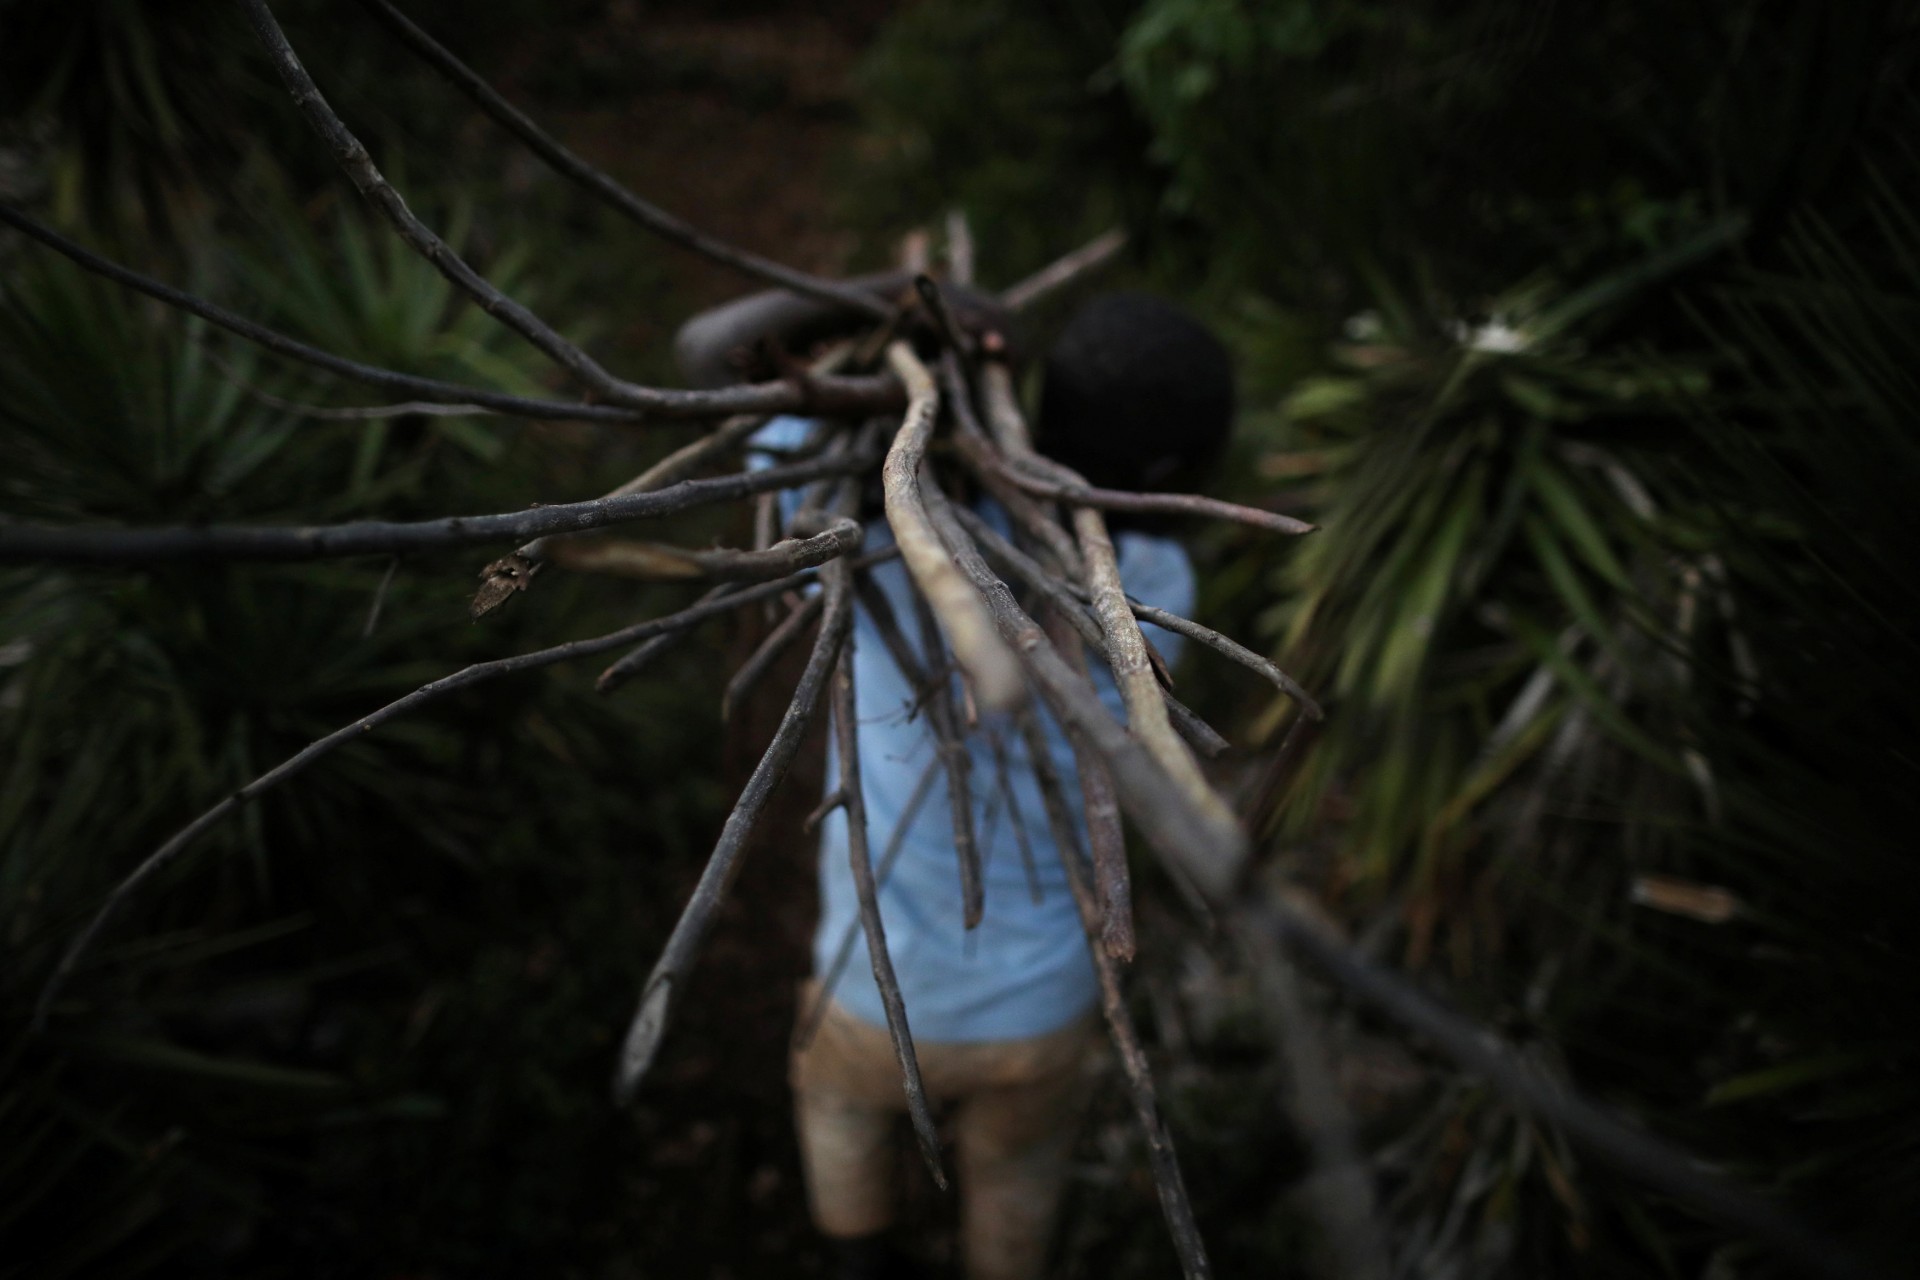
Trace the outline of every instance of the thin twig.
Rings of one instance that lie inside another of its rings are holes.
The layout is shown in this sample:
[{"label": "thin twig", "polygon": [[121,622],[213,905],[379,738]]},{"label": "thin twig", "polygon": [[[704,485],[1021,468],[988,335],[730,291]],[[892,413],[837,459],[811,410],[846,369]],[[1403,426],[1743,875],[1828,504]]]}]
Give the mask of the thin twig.
[{"label": "thin twig", "polygon": [[[1116,964],[1132,964],[1136,950],[1130,879],[1125,847],[1124,830],[1110,772],[1098,758],[1090,755],[1078,758],[1078,774],[1087,831],[1100,945]],[[1048,628],[1056,646],[1072,667],[1084,673],[1086,666],[1082,648],[1055,612],[1048,617]]]},{"label": "thin twig", "polygon": [[1000,301],[1009,309],[1017,312],[1028,308],[1041,299],[1105,265],[1124,248],[1127,238],[1124,231],[1113,228],[1002,292]]},{"label": "thin twig", "polygon": [[[1147,1149],[1149,1167],[1185,1280],[1204,1280],[1211,1272],[1204,1244],[1195,1221],[1173,1142],[1161,1116],[1153,1078],[1121,988],[1117,964],[1100,940],[1101,924],[1061,780],[1034,716],[1030,712],[1020,715],[1021,727],[1055,843],[1079,914],[1100,985],[1102,1009]],[[1084,768],[1088,752],[1078,751]]]},{"label": "thin twig", "polygon": [[961,889],[964,928],[975,929],[983,916],[984,896],[979,854],[972,819],[972,805],[968,776],[971,760],[961,735],[937,631],[922,619],[922,643],[928,659],[925,663],[910,645],[883,589],[871,576],[856,578],[857,598],[901,674],[915,691],[916,705],[926,709],[938,759],[947,781],[952,832]]},{"label": "thin twig", "polygon": [[[932,1120],[899,985],[887,945],[868,842],[867,820],[860,771],[852,644],[844,644],[831,690],[832,719],[841,794],[846,817],[848,855],[861,922],[867,942],[872,974],[882,999],[887,1025],[901,1072],[909,1116],[927,1167],[937,1186],[944,1190],[948,1184],[942,1164],[940,1142]],[[827,591],[843,601],[851,588],[851,573],[844,564],[833,565],[823,575]]]},{"label": "thin twig", "polygon": [[335,160],[363,198],[381,214],[403,241],[483,310],[575,376],[583,384],[615,403],[629,403],[630,387],[520,303],[505,294],[478,273],[414,213],[376,165],[367,149],[331,108],[292,47],[264,0],[237,0],[295,104],[334,155]]},{"label": "thin twig", "polygon": [[631,1101],[657,1054],[677,997],[729,884],[737,857],[773,789],[785,775],[801,744],[851,624],[850,600],[846,591],[830,591],[814,647],[779,727],[735,803],[694,890],[647,981],[625,1037],[612,1088],[615,1103],[623,1107]]},{"label": "thin twig", "polygon": [[418,400],[387,404],[352,407],[323,406],[286,399],[257,387],[245,378],[233,364],[209,346],[203,348],[211,361],[233,385],[252,400],[296,416],[321,421],[351,422],[388,420],[407,416],[438,417],[496,416],[499,411],[473,403],[455,404]]},{"label": "thin twig", "polygon": [[971,679],[976,696],[988,707],[1000,711],[1018,705],[1025,694],[1017,663],[996,632],[977,594],[957,571],[930,525],[919,473],[940,401],[931,376],[907,343],[897,341],[888,347],[889,362],[909,392],[909,406],[882,469],[887,518],[915,584],[938,616],[957,661]]},{"label": "thin twig", "polygon": [[856,473],[867,459],[857,455],[849,458],[821,458],[778,468],[686,481],[657,491],[535,508],[527,511],[412,522],[367,521],[325,526],[184,526],[138,529],[0,523],[0,561],[96,564],[146,564],[178,560],[287,561],[395,553],[467,546],[556,533],[575,533],[659,516],[795,485],[820,476]]},{"label": "thin twig", "polygon": [[388,592],[400,562],[400,557],[394,556],[390,560],[374,595],[361,635],[362,640],[371,638],[378,624]]},{"label": "thin twig", "polygon": [[[676,646],[692,632],[693,628],[686,628],[647,639],[602,671],[594,683],[597,694],[605,696],[643,672],[663,653]],[[697,607],[725,599],[740,588],[732,584],[721,584],[704,593],[696,602]]]},{"label": "thin twig", "polygon": [[[1075,541],[1060,524],[1056,505],[1031,498],[1007,477],[994,450],[1006,448],[982,429],[968,396],[965,370],[951,353],[944,354],[941,363],[941,378],[954,411],[955,443],[961,457],[985,489],[1002,505],[1023,533],[1047,551],[1071,580],[1084,579],[1084,570]],[[1009,415],[1019,422],[1018,408],[996,405],[996,416]],[[991,385],[991,364],[987,376]]]},{"label": "thin twig", "polygon": [[[604,497],[617,497],[654,490],[690,476],[704,464],[747,440],[768,421],[760,415],[739,415],[729,418],[712,431],[667,455]],[[502,605],[515,594],[528,592],[547,560],[548,545],[556,539],[542,538],[526,543],[513,552],[488,564],[480,573],[481,584],[470,604],[470,613],[476,620]],[[756,501],[755,550],[763,550],[773,543],[771,523],[777,504],[776,494],[764,493]],[[842,342],[815,362],[809,371],[816,376],[834,372],[844,362],[850,347]],[[767,528],[762,538],[760,511],[767,511]]]},{"label": "thin twig", "polygon": [[559,568],[651,581],[699,580],[754,581],[778,577],[852,553],[858,549],[864,531],[853,520],[841,520],[809,538],[789,538],[761,551],[727,548],[692,549],[668,544],[619,539],[586,541],[562,540],[550,544],[549,557]]},{"label": "thin twig", "polygon": [[[849,922],[843,931],[830,964],[820,979],[813,1004],[797,1022],[794,1044],[797,1049],[803,1049],[811,1043],[820,1026],[834,991],[851,957],[854,941],[861,933],[861,922],[857,919]],[[923,769],[890,835],[875,872],[877,889],[884,889],[894,864],[903,849],[912,825],[931,790],[938,771],[938,761],[930,761]]]},{"label": "thin twig", "polygon": [[1317,526],[1290,516],[1198,495],[1163,493],[1144,493],[1100,488],[1089,485],[1064,468],[1039,455],[1011,459],[1006,473],[1011,481],[1027,491],[1082,507],[1137,513],[1185,515],[1226,520],[1279,533],[1296,535],[1313,532]]},{"label": "thin twig", "polygon": [[1,221],[95,274],[198,317],[273,352],[387,392],[440,404],[480,407],[507,416],[545,420],[572,420],[631,425],[654,419],[719,417],[737,413],[881,411],[898,407],[905,399],[892,377],[817,378],[698,390],[653,389],[647,403],[627,406],[529,398],[401,372],[350,360],[265,327],[225,308],[131,270],[82,248],[14,209],[0,203]]},{"label": "thin twig", "polygon": [[1030,901],[1037,907],[1044,901],[1043,887],[1025,821],[1013,788],[1009,756],[1004,739],[996,727],[988,726],[987,735],[994,766],[996,785],[1004,803],[1028,888]]},{"label": "thin twig", "polygon": [[605,201],[630,220],[669,241],[740,272],[875,318],[886,319],[894,309],[878,298],[844,284],[805,273],[720,240],[643,199],[569,150],[501,96],[496,90],[386,0],[362,0],[406,44],[551,167]]},{"label": "thin twig", "polygon": [[[957,868],[963,907],[963,928],[976,929],[984,914],[984,883],[982,858],[976,837],[970,772],[973,760],[965,742],[967,727],[978,721],[972,704],[968,701],[964,676],[955,681],[952,664],[946,655],[936,621],[923,596],[911,595],[924,653],[930,660],[925,700],[945,766]],[[955,696],[956,683],[961,696]]]},{"label": "thin twig", "polygon": [[928,490],[928,511],[957,568],[978,592],[1002,638],[1017,655],[1031,681],[1054,715],[1106,763],[1113,773],[1122,805],[1154,849],[1173,865],[1224,901],[1237,881],[1247,852],[1247,838],[1236,822],[1222,823],[1218,813],[1198,808],[1112,716],[1088,679],[1072,671],[1036,624],[1018,605],[1007,585],[994,574],[953,513],[951,505],[937,490]]},{"label": "thin twig", "polygon": [[975,241],[965,212],[958,207],[948,211],[944,219],[948,276],[955,285],[970,287],[975,283]]},{"label": "thin twig", "polygon": [[[710,433],[680,448],[603,497],[611,498],[655,490],[687,476],[710,459],[734,447],[764,425],[766,419],[752,414],[731,417]],[[496,610],[515,595],[529,591],[548,561],[548,547],[565,540],[562,536],[536,538],[484,567],[479,575],[481,583],[469,605],[470,616],[476,620]],[[777,502],[776,494],[762,493],[756,498]],[[756,543],[756,550],[771,544],[771,537],[764,543]]]},{"label": "thin twig", "polygon": [[1318,703],[1296,682],[1274,663],[1216,631],[1181,616],[1129,598],[1128,603],[1134,615],[1141,620],[1187,637],[1223,655],[1267,679],[1299,706],[1306,717],[1316,721],[1324,719],[1324,712]]},{"label": "thin twig", "polygon": [[741,706],[765,673],[788,647],[792,641],[819,613],[823,605],[823,597],[814,593],[792,607],[786,616],[770,631],[736,672],[723,691],[720,714],[723,721],[730,721],[735,710]]},{"label": "thin twig", "polygon": [[[964,506],[953,505],[952,512],[990,560],[1032,590],[1072,626],[1081,639],[1106,658],[1106,640],[1097,620],[1069,584],[1047,573],[1036,561],[993,529],[982,517]],[[1163,688],[1160,695],[1175,729],[1193,750],[1208,759],[1217,758],[1231,749],[1230,743],[1168,690]]]},{"label": "thin twig", "polygon": [[36,1003],[32,1029],[43,1027],[55,998],[88,949],[114,915],[140,887],[171,865],[199,836],[241,806],[303,772],[332,751],[386,723],[461,689],[519,672],[600,654],[642,639],[690,627],[717,614],[797,586],[811,575],[796,575],[792,578],[741,589],[728,599],[699,604],[665,617],[642,622],[605,635],[472,665],[427,684],[315,742],[221,800],[167,840],[115,886],[87,926],[73,941],[45,984]]}]

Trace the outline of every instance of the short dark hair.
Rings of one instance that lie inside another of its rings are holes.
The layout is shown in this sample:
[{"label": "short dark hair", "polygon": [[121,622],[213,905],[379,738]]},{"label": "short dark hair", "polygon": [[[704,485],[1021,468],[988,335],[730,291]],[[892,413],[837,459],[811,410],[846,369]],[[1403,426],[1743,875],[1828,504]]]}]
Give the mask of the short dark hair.
[{"label": "short dark hair", "polygon": [[1182,309],[1160,298],[1138,293],[1112,293],[1093,298],[1081,307],[1047,354],[1036,432],[1039,450],[1078,471],[1098,487],[1138,490],[1192,484],[1218,459],[1230,435],[1235,409],[1234,373],[1229,353],[1212,332]]}]

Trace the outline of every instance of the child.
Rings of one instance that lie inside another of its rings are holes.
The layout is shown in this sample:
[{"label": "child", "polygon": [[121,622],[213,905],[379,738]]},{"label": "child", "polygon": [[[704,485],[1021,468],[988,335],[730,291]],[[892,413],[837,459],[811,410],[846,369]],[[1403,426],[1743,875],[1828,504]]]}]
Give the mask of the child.
[{"label": "child", "polygon": [[[861,775],[874,857],[897,845],[879,896],[881,915],[928,1096],[951,1109],[961,1195],[962,1249],[969,1280],[1026,1280],[1041,1275],[1084,1095],[1084,1060],[1097,1040],[1095,972],[1022,740],[1005,725],[984,724],[968,735],[973,822],[982,868],[985,910],[976,929],[965,929],[948,794],[936,778],[936,744],[911,687],[863,606],[856,611],[853,638]],[[823,1000],[816,1031],[796,1039],[790,1071],[811,1209],[846,1280],[904,1274],[888,1239],[898,1164],[893,1138],[906,1101],[858,914],[848,857],[845,812],[837,809],[821,824],[821,916],[814,947],[816,977],[802,994],[802,1016]],[[1145,295],[1113,294],[1091,300],[1068,325],[1046,359],[1036,447],[1106,488],[1161,488],[1191,477],[1216,458],[1230,431],[1234,400],[1231,364],[1219,341],[1183,312]],[[1190,613],[1195,589],[1190,562],[1174,540],[1116,519],[1113,530],[1124,584],[1134,599],[1179,613]],[[906,570],[896,561],[872,573],[925,670]],[[1038,711],[1056,769],[1072,786],[1075,759],[1059,727]],[[770,448],[798,445],[811,424],[779,418],[754,438]],[[885,521],[874,511],[866,519],[868,550],[892,544]],[[1125,716],[1110,678],[1096,668],[1094,681],[1116,716]],[[1171,662],[1181,638],[1149,626],[1150,638]],[[983,501],[980,514],[1006,529],[999,509]]]}]

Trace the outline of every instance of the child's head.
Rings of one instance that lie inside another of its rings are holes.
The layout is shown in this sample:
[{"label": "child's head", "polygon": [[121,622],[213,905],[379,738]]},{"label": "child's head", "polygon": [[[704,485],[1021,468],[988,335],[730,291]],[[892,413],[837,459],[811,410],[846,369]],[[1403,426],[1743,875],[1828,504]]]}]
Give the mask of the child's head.
[{"label": "child's head", "polygon": [[1230,435],[1235,405],[1234,375],[1228,352],[1209,330],[1173,304],[1144,294],[1116,293],[1097,297],[1084,304],[1054,344],[1046,360],[1036,443],[1043,453],[1075,469],[1097,487],[1142,490],[1191,486],[1220,455]]}]

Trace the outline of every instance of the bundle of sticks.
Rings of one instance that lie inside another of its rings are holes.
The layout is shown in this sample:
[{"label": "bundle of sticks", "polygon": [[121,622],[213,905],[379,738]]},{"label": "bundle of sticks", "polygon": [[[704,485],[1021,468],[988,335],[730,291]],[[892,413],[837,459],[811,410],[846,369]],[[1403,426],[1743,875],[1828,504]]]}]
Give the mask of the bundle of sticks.
[{"label": "bundle of sticks", "polygon": [[[755,604],[786,601],[787,615],[729,684],[725,702],[737,705],[785,647],[813,627],[813,646],[778,728],[734,805],[696,887],[643,989],[615,1074],[615,1096],[627,1100],[642,1084],[750,831],[823,701],[829,706],[841,774],[827,804],[846,808],[862,919],[922,1148],[938,1179],[939,1151],[887,955],[866,839],[847,639],[855,603],[877,599],[867,576],[881,556],[900,556],[950,663],[921,662],[893,624],[881,627],[943,744],[968,919],[982,909],[957,739],[978,716],[991,715],[1031,736],[1041,706],[1065,729],[1078,758],[1078,794],[1028,751],[1095,962],[1103,1003],[1184,1275],[1210,1272],[1120,976],[1134,949],[1122,814],[1185,889],[1236,937],[1275,1016],[1276,1046],[1289,1074],[1288,1103],[1320,1165],[1318,1208],[1344,1275],[1386,1276],[1386,1249],[1338,1095],[1285,954],[1290,950],[1618,1166],[1738,1229],[1763,1237],[1817,1274],[1850,1274],[1851,1259],[1768,1204],[1701,1172],[1689,1157],[1635,1130],[1523,1063],[1479,1027],[1359,956],[1328,929],[1271,892],[1243,892],[1249,839],[1198,763],[1226,749],[1223,738],[1170,693],[1164,665],[1139,630],[1143,620],[1181,634],[1267,678],[1298,710],[1280,758],[1321,709],[1273,663],[1204,626],[1131,601],[1121,587],[1104,511],[1171,513],[1232,520],[1284,535],[1310,528],[1286,516],[1196,496],[1105,491],[1037,453],[1019,411],[1005,333],[962,313],[926,274],[897,290],[812,276],[719,241],[644,200],[570,152],[385,0],[362,4],[436,71],[556,170],[643,228],[867,329],[808,366],[778,360],[772,376],[734,385],[677,390],[620,379],[531,310],[498,290],[415,215],[321,93],[263,0],[235,0],[293,99],[361,194],[398,235],[476,304],[550,358],[578,394],[533,398],[376,367],[315,347],[93,253],[12,207],[0,206],[0,222],[87,269],[284,357],[407,400],[343,413],[455,412],[625,427],[702,419],[719,424],[607,496],[504,513],[307,527],[55,527],[0,521],[0,562],[143,565],[177,560],[290,561],[515,544],[483,571],[476,617],[531,588],[548,567],[717,583],[689,607],[603,635],[471,665],[433,681],[316,741],[203,812],[133,868],[66,950],[41,991],[31,1026],[44,1028],[73,969],[117,912],[208,829],[342,745],[446,695],[518,672],[627,650],[598,679],[610,692],[699,624]],[[713,504],[745,501],[757,506],[755,546],[726,551],[577,536]],[[709,475],[773,414],[800,413],[819,424],[808,449],[767,467]],[[1114,256],[1121,240],[1111,233],[998,296],[1015,313]],[[864,555],[858,496],[877,470],[893,548]],[[1125,723],[1110,715],[1088,676],[1087,655],[1109,667],[1125,702]],[[972,245],[959,223],[949,227],[950,284],[971,282]],[[1012,537],[1001,535],[954,494],[987,493],[1011,516]],[[796,488],[803,499],[781,528],[770,496]],[[1083,811],[1089,847],[1082,853],[1073,809]]]}]

